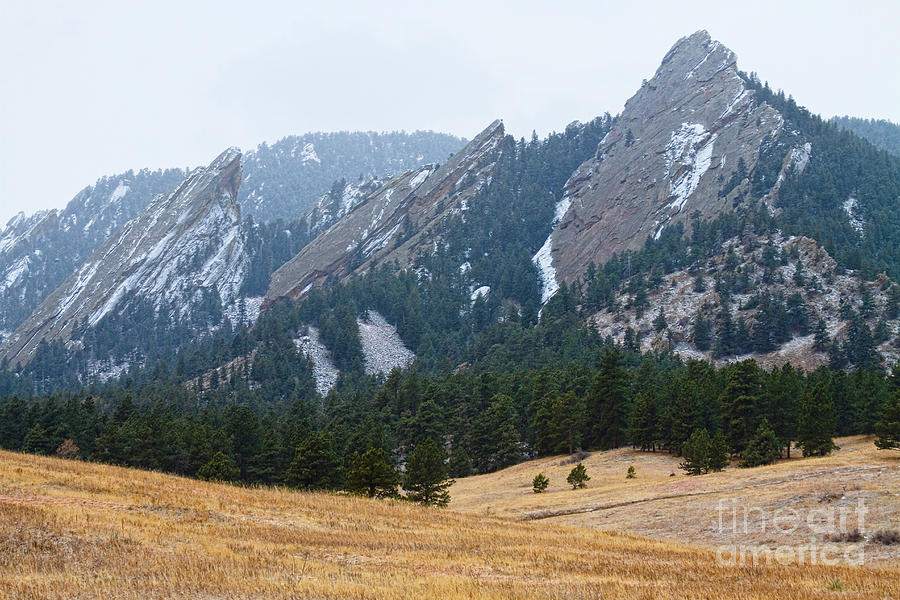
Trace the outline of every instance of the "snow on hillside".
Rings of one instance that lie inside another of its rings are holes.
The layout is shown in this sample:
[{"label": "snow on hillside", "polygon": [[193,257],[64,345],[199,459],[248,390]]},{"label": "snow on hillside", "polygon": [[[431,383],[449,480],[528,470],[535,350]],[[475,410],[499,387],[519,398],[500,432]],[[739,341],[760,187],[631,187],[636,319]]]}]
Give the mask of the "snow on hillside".
[{"label": "snow on hillside", "polygon": [[365,370],[366,374],[388,373],[395,367],[403,368],[409,366],[415,358],[414,353],[408,349],[398,335],[395,327],[387,322],[382,315],[370,309],[367,320],[358,319],[359,333],[365,359]]},{"label": "snow on hillside", "polygon": [[559,290],[559,285],[556,279],[556,271],[552,264],[552,230],[561,222],[571,205],[571,199],[567,196],[556,203],[553,220],[551,222],[551,233],[548,237],[543,245],[535,255],[532,260],[539,270],[542,286],[542,304],[544,304]]},{"label": "snow on hillside", "polygon": [[316,389],[318,393],[324,396],[333,388],[337,381],[339,374],[338,370],[332,361],[330,352],[321,341],[318,329],[312,326],[308,326],[306,334],[294,340],[295,345],[312,361],[314,377],[316,382]]}]

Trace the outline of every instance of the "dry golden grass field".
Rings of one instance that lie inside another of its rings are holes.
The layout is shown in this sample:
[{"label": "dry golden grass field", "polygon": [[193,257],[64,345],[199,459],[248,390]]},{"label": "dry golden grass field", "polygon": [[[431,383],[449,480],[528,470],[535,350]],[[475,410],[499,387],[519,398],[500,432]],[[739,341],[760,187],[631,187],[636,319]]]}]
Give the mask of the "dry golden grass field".
[{"label": "dry golden grass field", "polygon": [[[766,471],[734,472],[701,480],[667,479],[671,463],[658,456],[633,457],[639,479],[624,482],[625,452],[596,455],[587,461],[592,478],[589,489],[566,493],[557,486],[564,467],[550,467],[551,461],[522,465],[493,476],[465,479],[452,488],[455,506],[448,510],[422,508],[404,503],[211,484],[165,475],[0,451],[0,597],[20,599],[293,598],[611,598],[626,599],[677,598],[741,599],[900,598],[900,568],[890,561],[866,567],[757,565],[721,566],[712,550],[609,531],[616,523],[593,522],[588,512],[582,521],[559,518],[525,521],[505,516],[578,507],[660,491],[674,484],[708,486],[766,478]],[[518,481],[540,465],[553,480],[552,492],[535,499]],[[629,520],[619,513],[622,529],[639,529]],[[821,461],[823,467],[846,459],[843,454]],[[609,464],[609,476],[601,474],[600,464]],[[885,459],[874,458],[872,464],[889,466]]]},{"label": "dry golden grass field", "polygon": [[[841,449],[827,457],[802,459],[798,450],[795,457],[770,466],[751,469],[730,468],[725,471],[692,478],[679,469],[679,458],[663,453],[650,453],[627,449],[593,453],[583,461],[591,478],[586,489],[574,490],[565,482],[572,465],[562,456],[523,463],[497,473],[461,479],[453,487],[451,508],[463,512],[538,521],[548,525],[569,525],[622,532],[705,547],[742,543],[773,546],[819,541],[832,530],[840,530],[840,514],[845,514],[846,530],[857,524],[856,509],[861,501],[866,509],[860,531],[900,530],[900,452],[876,450],[872,437],[858,436],[835,440]],[[900,545],[869,544],[865,546],[865,560],[900,565]],[[547,493],[533,494],[530,480],[541,471],[551,480]],[[783,518],[800,519],[802,524],[782,522],[777,530],[773,518],[779,509]],[[635,466],[636,478],[626,479],[628,466]],[[826,520],[834,515],[834,527]]]}]

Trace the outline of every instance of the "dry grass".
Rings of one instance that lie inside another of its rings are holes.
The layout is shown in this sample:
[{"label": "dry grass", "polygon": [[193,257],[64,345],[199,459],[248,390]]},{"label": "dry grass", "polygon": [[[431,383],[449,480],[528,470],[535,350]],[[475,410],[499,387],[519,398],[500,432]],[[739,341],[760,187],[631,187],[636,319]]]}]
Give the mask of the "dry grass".
[{"label": "dry grass", "polygon": [[[823,510],[833,511],[837,518],[842,510],[848,515],[846,532],[858,525],[849,513],[861,499],[868,510],[861,528],[870,538],[875,531],[900,529],[900,453],[875,450],[872,437],[858,436],[836,440],[841,449],[828,457],[810,459],[794,458],[766,467],[750,469],[730,468],[723,472],[691,478],[678,468],[679,459],[663,453],[648,453],[627,449],[594,453],[583,461],[591,478],[587,489],[574,491],[564,481],[572,465],[563,465],[562,457],[552,457],[518,465],[497,473],[458,480],[453,489],[452,509],[477,514],[498,516],[622,532],[705,547],[737,543],[771,546],[826,541],[826,534],[841,532],[839,524],[830,532],[804,525],[787,534],[774,530],[772,518],[777,510],[795,511],[803,519],[812,514],[818,524]],[[898,565],[900,561],[900,545],[888,546],[869,543],[865,549],[867,562]],[[540,471],[550,478],[548,493],[532,494],[530,481]],[[719,506],[724,506],[724,530],[719,530]],[[635,466],[637,479],[625,479],[628,467]],[[744,529],[744,508],[760,509],[748,512],[748,527]],[[735,535],[733,516],[736,507],[739,524]]]},{"label": "dry grass", "polygon": [[718,567],[713,552],[629,535],[555,525],[552,521],[526,522],[339,496],[241,488],[204,483],[159,474],[0,452],[0,597],[20,599],[289,598],[476,598],[747,598],[802,599],[823,598],[830,582],[841,581],[843,598],[900,598],[900,579],[896,568],[752,566],[737,568]]}]

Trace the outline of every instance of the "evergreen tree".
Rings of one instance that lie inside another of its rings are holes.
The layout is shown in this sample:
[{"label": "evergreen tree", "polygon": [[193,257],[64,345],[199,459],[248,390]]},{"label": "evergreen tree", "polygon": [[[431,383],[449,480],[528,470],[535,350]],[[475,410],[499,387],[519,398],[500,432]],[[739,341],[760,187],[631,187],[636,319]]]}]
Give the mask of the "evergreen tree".
[{"label": "evergreen tree", "polygon": [[643,393],[636,398],[632,407],[629,431],[629,437],[633,445],[643,451],[655,451],[655,445],[658,438],[657,429],[653,412],[653,405],[647,393]]},{"label": "evergreen tree", "polygon": [[541,473],[537,474],[532,481],[533,487],[533,494],[541,493],[545,492],[549,485],[549,479]]},{"label": "evergreen tree", "polygon": [[39,454],[49,454],[52,450],[52,442],[45,428],[39,423],[35,423],[28,431],[25,436],[22,449],[25,452]]},{"label": "evergreen tree", "polygon": [[347,488],[354,493],[366,495],[371,498],[378,497],[388,497],[397,495],[398,478],[395,470],[388,460],[387,454],[382,448],[372,448],[361,454],[354,454],[347,472]]},{"label": "evergreen tree", "polygon": [[473,474],[473,466],[469,454],[463,445],[455,445],[448,461],[448,469],[450,477],[466,477]]},{"label": "evergreen tree", "polygon": [[879,420],[875,425],[875,429],[877,437],[875,444],[879,449],[900,449],[900,393],[895,392],[886,402]]},{"label": "evergreen tree", "polygon": [[573,489],[584,488],[586,487],[586,482],[591,479],[587,474],[586,469],[583,464],[579,462],[571,471],[567,477],[567,483],[572,484]]},{"label": "evergreen tree", "polygon": [[627,412],[628,408],[626,404],[627,374],[622,366],[622,356],[617,347],[604,352],[591,390],[589,401],[592,411],[590,417],[593,423],[591,440],[592,446],[604,449],[619,447],[626,440]]},{"label": "evergreen tree", "polygon": [[682,447],[683,462],[678,465],[690,475],[699,475],[715,471],[720,471],[730,464],[728,443],[724,435],[720,431],[711,439],[707,430],[703,428],[694,431]]},{"label": "evergreen tree", "polygon": [[757,427],[757,418],[761,395],[759,376],[759,368],[754,360],[748,359],[730,367],[725,389],[721,395],[720,400],[725,416],[725,432],[728,439],[733,453],[740,455]]},{"label": "evergreen tree", "polygon": [[237,481],[239,477],[239,471],[234,460],[223,452],[219,451],[204,465],[200,469],[197,474],[197,477],[203,480],[210,481],[223,482],[227,483]]},{"label": "evergreen tree", "polygon": [[776,436],[775,432],[771,427],[766,419],[763,419],[760,424],[755,433],[748,443],[740,467],[754,467],[773,463],[781,457],[781,443]]},{"label": "evergreen tree", "polygon": [[693,331],[693,342],[697,349],[704,352],[710,349],[711,345],[711,335],[708,320],[699,312],[694,316]]},{"label": "evergreen tree", "polygon": [[817,323],[814,329],[814,348],[821,352],[827,352],[830,346],[830,338],[827,332],[825,321],[820,319]]},{"label": "evergreen tree", "polygon": [[450,497],[448,489],[454,482],[448,476],[446,462],[446,454],[434,440],[428,440],[417,445],[409,455],[407,461],[407,467],[403,485],[409,499],[426,505],[443,506],[449,505]]},{"label": "evergreen tree", "polygon": [[308,436],[297,448],[293,459],[285,475],[285,481],[290,486],[308,490],[334,489],[340,486],[340,474],[338,460],[334,450],[334,443],[330,434],[323,432],[315,432]]},{"label": "evergreen tree", "polygon": [[660,307],[659,311],[653,322],[654,327],[657,332],[661,332],[667,328],[667,323],[664,312],[662,307]]},{"label": "evergreen tree", "polygon": [[512,398],[507,395],[494,395],[488,409],[474,422],[471,442],[471,446],[475,459],[476,466],[480,472],[488,472],[504,468],[522,460],[522,453],[520,447],[520,437],[516,424],[518,420]]},{"label": "evergreen tree", "polygon": [[678,467],[684,470],[690,475],[700,475],[709,472],[710,457],[712,450],[712,444],[707,429],[700,429],[693,432],[689,438],[683,445],[681,449],[683,460]]},{"label": "evergreen tree", "polygon": [[716,472],[724,470],[730,463],[730,454],[727,440],[721,430],[712,438],[708,464],[709,471]]},{"label": "evergreen tree", "polygon": [[798,422],[798,443],[802,447],[804,456],[825,456],[838,447],[832,442],[835,428],[834,403],[827,389],[825,382],[819,378],[808,383],[800,400]]}]

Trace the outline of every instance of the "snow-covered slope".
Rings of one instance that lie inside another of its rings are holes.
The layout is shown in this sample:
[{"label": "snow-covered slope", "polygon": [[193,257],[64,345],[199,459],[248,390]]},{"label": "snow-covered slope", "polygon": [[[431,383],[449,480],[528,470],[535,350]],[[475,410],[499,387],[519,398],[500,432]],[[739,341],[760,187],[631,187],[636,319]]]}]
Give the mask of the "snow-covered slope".
[{"label": "snow-covered slope", "polygon": [[43,300],[55,289],[116,230],[143,210],[155,196],[171,191],[187,174],[181,169],[171,169],[164,171],[130,171],[114,176],[102,178],[76,195],[63,210],[40,211],[29,216],[21,213],[12,218],[5,228],[0,229],[0,330],[12,330],[22,323]]},{"label": "snow-covered slope", "polygon": [[157,312],[175,309],[174,314],[168,315],[173,321],[188,315],[195,303],[203,302],[212,292],[224,308],[235,303],[249,263],[243,244],[237,194],[241,179],[240,152],[233,148],[222,153],[209,167],[195,171],[173,193],[158,197],[136,218],[126,224],[111,237],[58,288],[38,308],[0,347],[0,354],[12,364],[29,362],[42,339],[69,341],[77,329],[96,325],[106,316],[138,300],[153,307]]},{"label": "snow-covered slope", "polygon": [[469,202],[490,178],[499,154],[504,132],[502,124],[498,119],[473,139],[466,147],[439,166],[427,165],[398,176],[361,199],[349,198],[343,216],[273,274],[270,287],[266,297],[270,303],[286,297],[297,299],[331,276],[342,277],[383,264],[397,264],[402,268],[410,266],[418,252],[429,251],[437,241],[438,224],[447,216],[465,210]]}]

